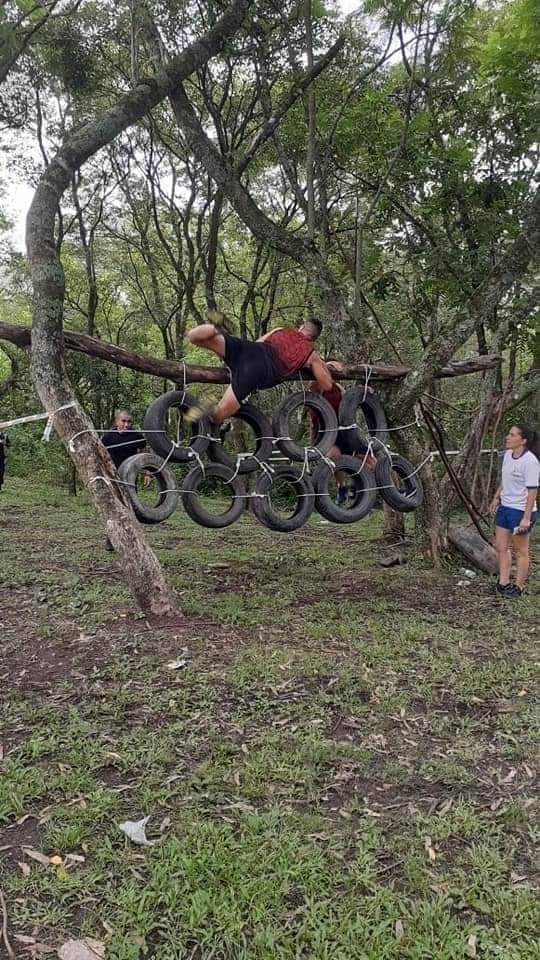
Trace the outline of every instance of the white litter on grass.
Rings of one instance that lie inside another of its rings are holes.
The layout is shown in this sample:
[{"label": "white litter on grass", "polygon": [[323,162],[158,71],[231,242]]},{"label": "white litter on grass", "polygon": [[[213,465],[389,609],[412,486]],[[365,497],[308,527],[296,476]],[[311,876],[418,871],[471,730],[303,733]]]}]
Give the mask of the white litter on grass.
[{"label": "white litter on grass", "polygon": [[64,943],[58,950],[58,955],[61,960],[104,960],[105,956],[105,944],[101,941],[87,937],[80,940],[71,940]]},{"label": "white litter on grass", "polygon": [[473,580],[477,576],[476,572],[468,568],[463,567],[458,570],[459,575],[467,578]]},{"label": "white litter on grass", "polygon": [[167,668],[171,670],[176,670],[181,669],[187,666],[188,660],[187,658],[188,654],[188,646],[184,646],[179,649],[179,654],[176,658],[172,660],[167,663]]},{"label": "white litter on grass", "polygon": [[330,524],[330,521],[325,519],[323,519],[319,521],[320,525],[326,525]]},{"label": "white litter on grass", "polygon": [[178,659],[167,662],[167,668],[171,670],[177,670],[183,668],[187,665],[187,660],[184,658],[178,658]]},{"label": "white litter on grass", "polygon": [[138,821],[126,821],[119,824],[119,829],[135,844],[146,846],[152,846],[159,842],[159,840],[155,840],[151,841],[147,839],[145,829],[151,815],[149,815]]},{"label": "white litter on grass", "polygon": [[458,587],[467,587],[471,585],[471,580],[460,580],[456,583]]}]

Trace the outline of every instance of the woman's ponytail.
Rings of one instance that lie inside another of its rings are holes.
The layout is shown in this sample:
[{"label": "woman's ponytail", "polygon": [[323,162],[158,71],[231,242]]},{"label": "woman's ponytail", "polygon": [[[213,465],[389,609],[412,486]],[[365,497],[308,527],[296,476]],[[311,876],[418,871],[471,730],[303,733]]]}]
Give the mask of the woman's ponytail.
[{"label": "woman's ponytail", "polygon": [[527,445],[526,449],[532,452],[540,461],[540,434],[531,427],[521,423],[516,425]]}]

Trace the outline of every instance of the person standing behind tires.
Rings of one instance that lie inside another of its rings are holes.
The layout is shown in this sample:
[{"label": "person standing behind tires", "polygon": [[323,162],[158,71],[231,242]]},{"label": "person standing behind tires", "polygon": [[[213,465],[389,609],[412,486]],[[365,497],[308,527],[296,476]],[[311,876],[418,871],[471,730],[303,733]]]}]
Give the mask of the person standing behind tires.
[{"label": "person standing behind tires", "polygon": [[[369,470],[374,470],[377,461],[373,454],[359,454],[351,445],[347,430],[339,429],[335,444],[326,455],[330,459],[335,459],[343,455],[360,456]],[[310,391],[321,395],[333,408],[338,418],[340,406],[343,395],[343,390],[339,384],[334,382],[331,388],[323,391],[317,381],[312,381],[309,386]],[[335,476],[337,487],[337,505],[342,505],[347,502],[348,490],[346,484],[346,475],[341,471],[336,471]],[[319,426],[316,411],[307,410],[312,422],[314,435],[316,437]],[[342,365],[335,361],[330,361],[333,370],[340,372]],[[368,391],[372,393],[372,388],[368,386]]]},{"label": "person standing behind tires", "polygon": [[[102,436],[101,441],[108,451],[117,470],[123,462],[136,454],[144,451],[146,442],[143,432],[132,430],[133,419],[127,410],[117,410],[114,417],[113,428]],[[114,549],[108,537],[105,542],[105,549],[111,553]],[[149,486],[152,477],[145,477],[144,484]]]},{"label": "person standing behind tires", "polygon": [[0,431],[0,490],[2,489],[5,473],[6,448],[10,446],[10,441],[6,434]]},{"label": "person standing behind tires", "polygon": [[110,456],[117,468],[129,457],[144,451],[146,441],[143,433],[132,429],[133,419],[127,410],[119,410],[115,413],[113,428],[102,436],[101,441],[108,450]]},{"label": "person standing behind tires", "polygon": [[[536,431],[519,423],[511,427],[506,439],[506,451],[503,458],[501,483],[490,505],[490,512],[495,515],[496,532],[495,537],[499,575],[495,591],[504,597],[519,598],[523,595],[529,568],[529,544],[530,534],[537,520],[537,497],[540,478],[540,437]],[[516,576],[514,585],[509,582],[513,550],[516,561]]]}]

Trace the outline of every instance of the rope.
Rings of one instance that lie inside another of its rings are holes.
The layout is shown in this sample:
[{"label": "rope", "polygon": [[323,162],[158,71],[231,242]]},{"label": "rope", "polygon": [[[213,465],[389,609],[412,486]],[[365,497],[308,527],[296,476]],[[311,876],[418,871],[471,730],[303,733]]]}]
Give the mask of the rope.
[{"label": "rope", "polygon": [[50,441],[55,416],[62,411],[76,406],[78,401],[72,401],[57,408],[53,411],[39,414],[30,415],[0,422],[0,429],[7,428],[21,424],[40,421],[41,420],[48,420],[42,438],[46,442]]},{"label": "rope", "polygon": [[487,542],[489,542],[487,537],[480,525],[480,521],[489,526],[489,522],[480,512],[465,490],[448,459],[444,446],[444,441],[439,427],[436,421],[433,417],[426,409],[422,401],[420,401],[420,405],[427,426],[440,455],[451,482],[459,497],[462,501],[473,523],[481,537]]},{"label": "rope", "polygon": [[373,371],[372,365],[366,364],[364,366],[365,377],[364,388],[362,403],[366,401],[369,385],[369,381]]}]

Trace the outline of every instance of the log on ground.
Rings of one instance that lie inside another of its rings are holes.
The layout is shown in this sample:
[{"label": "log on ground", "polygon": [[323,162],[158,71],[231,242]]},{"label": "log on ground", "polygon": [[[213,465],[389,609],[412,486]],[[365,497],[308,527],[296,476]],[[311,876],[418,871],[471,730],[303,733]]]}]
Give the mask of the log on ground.
[{"label": "log on ground", "polygon": [[462,526],[451,528],[448,533],[448,540],[466,559],[487,574],[493,575],[497,573],[497,559],[495,549],[482,538],[474,526]]}]

